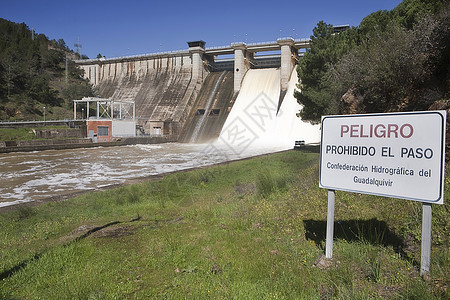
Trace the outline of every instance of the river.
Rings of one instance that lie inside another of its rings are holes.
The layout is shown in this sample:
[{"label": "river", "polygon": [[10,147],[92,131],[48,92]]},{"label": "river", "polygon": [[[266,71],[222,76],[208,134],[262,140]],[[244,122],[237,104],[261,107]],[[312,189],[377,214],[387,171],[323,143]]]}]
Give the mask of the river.
[{"label": "river", "polygon": [[137,145],[114,147],[102,147],[67,150],[53,150],[30,152],[0,154],[0,207],[12,205],[24,202],[37,201],[52,197],[70,194],[81,191],[95,190],[110,185],[123,183],[130,179],[165,173],[194,167],[205,166],[227,161],[283,150],[279,147],[250,147],[238,153],[224,147],[219,148],[218,144],[194,144],[168,143],[155,145]]}]

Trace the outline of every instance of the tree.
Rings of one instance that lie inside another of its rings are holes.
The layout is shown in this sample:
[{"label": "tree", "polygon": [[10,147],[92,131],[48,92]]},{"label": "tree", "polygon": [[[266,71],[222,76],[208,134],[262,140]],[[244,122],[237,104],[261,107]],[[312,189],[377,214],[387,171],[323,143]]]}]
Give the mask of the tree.
[{"label": "tree", "polygon": [[28,94],[30,98],[38,101],[44,104],[47,104],[55,106],[60,106],[62,103],[62,99],[58,97],[57,91],[53,89],[49,86],[49,81],[45,76],[41,75],[41,76],[34,77],[28,90]]},{"label": "tree", "polygon": [[392,16],[398,24],[407,29],[413,29],[414,27],[425,14],[429,14],[436,15],[441,11],[447,6],[448,8],[449,0],[403,0],[397,7],[392,10]]},{"label": "tree", "polygon": [[372,33],[377,32],[381,32],[385,31],[388,27],[392,20],[392,12],[384,10],[380,10],[369,15],[362,20],[359,26],[359,30],[358,34],[363,37],[368,37]]},{"label": "tree", "polygon": [[[363,42],[357,47],[342,57],[338,63],[332,67],[331,71],[334,84],[340,92],[345,92],[352,88],[353,95],[363,95],[363,100],[356,112],[372,112],[395,111],[401,110],[402,101],[406,95],[408,90],[412,89],[413,82],[417,79],[424,76],[422,65],[421,53],[417,53],[413,42],[412,35],[406,30],[395,24],[390,24],[389,30],[374,36],[370,39]],[[341,107],[341,112],[352,112],[346,110]]]},{"label": "tree", "polygon": [[63,98],[71,102],[71,101],[79,99],[81,99],[84,97],[88,97],[93,96],[93,92],[92,87],[89,83],[86,82],[86,84],[71,84],[63,90],[62,91],[61,95],[62,94]]},{"label": "tree", "polygon": [[4,85],[6,86],[7,94],[7,99],[10,99],[10,95],[20,92],[24,88],[26,80],[24,75],[21,70],[22,70],[20,62],[13,53],[9,53],[6,57],[2,58],[0,62],[4,71]]},{"label": "tree", "polygon": [[314,29],[311,38],[311,46],[299,63],[297,70],[300,81],[298,85],[300,91],[296,91],[294,95],[299,103],[303,105],[303,109],[299,112],[299,116],[304,120],[314,123],[319,123],[322,115],[326,114],[337,113],[338,104],[334,99],[334,90],[330,81],[330,65],[335,64],[344,53],[348,52],[351,46],[355,44],[357,36],[354,29],[350,29],[344,32],[337,34],[334,33],[333,26],[320,21]]}]

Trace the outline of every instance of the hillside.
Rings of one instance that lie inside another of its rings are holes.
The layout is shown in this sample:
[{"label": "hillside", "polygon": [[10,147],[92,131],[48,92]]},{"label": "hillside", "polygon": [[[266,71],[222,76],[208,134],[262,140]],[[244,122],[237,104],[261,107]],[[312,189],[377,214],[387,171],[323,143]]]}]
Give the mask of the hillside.
[{"label": "hillside", "polygon": [[433,109],[449,109],[450,89],[450,8],[448,0],[405,0],[392,10],[375,12],[363,19],[360,25],[337,34],[334,31],[333,26],[322,21],[314,29],[311,38],[311,47],[299,62],[298,71],[301,91],[296,93],[297,100],[304,106],[299,115],[305,120],[319,122],[322,115],[426,110]]},{"label": "hillside", "polygon": [[25,23],[19,24],[0,18],[0,120],[33,120],[42,119],[44,114],[44,106],[48,119],[70,118],[72,114],[72,100],[86,96],[92,95],[92,87],[82,77],[82,71],[74,64],[73,59],[77,59],[77,54],[68,48],[63,40],[51,40],[43,34],[33,33]]}]

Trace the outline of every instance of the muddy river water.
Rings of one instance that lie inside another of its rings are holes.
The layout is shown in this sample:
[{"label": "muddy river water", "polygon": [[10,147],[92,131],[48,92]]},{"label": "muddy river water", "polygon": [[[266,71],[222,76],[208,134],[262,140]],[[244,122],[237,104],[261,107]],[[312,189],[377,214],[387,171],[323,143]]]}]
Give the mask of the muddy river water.
[{"label": "muddy river water", "polygon": [[12,205],[23,202],[35,201],[57,196],[70,194],[81,191],[93,190],[111,185],[123,183],[130,179],[180,170],[195,167],[204,166],[276,151],[283,150],[276,147],[259,147],[240,152],[219,150],[215,144],[191,144],[169,143],[154,145],[138,145],[115,147],[104,147],[68,150],[50,150],[44,151],[0,154],[0,207]]}]

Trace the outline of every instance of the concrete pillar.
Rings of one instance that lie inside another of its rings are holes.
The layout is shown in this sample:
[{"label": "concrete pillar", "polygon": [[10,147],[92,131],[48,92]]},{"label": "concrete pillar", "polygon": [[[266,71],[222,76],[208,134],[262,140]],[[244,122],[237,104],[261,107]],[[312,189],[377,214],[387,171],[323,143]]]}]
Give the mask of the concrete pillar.
[{"label": "concrete pillar", "polygon": [[239,92],[241,87],[242,81],[246,73],[250,67],[250,59],[252,59],[252,54],[247,51],[247,47],[245,43],[234,43],[230,45],[234,50],[234,92]]},{"label": "concrete pillar", "polygon": [[96,64],[95,67],[95,85],[98,85],[100,80],[100,65]]},{"label": "concrete pillar", "polygon": [[192,77],[198,79],[203,79],[203,72],[204,68],[203,63],[203,55],[205,51],[205,42],[203,41],[195,41],[191,42],[188,42],[189,48],[189,53],[191,54],[192,60]]},{"label": "concrete pillar", "polygon": [[87,71],[88,77],[91,84],[95,86],[96,85],[95,70],[95,66],[89,65]]},{"label": "concrete pillar", "polygon": [[89,99],[86,104],[87,108],[86,109],[86,119],[89,119],[90,111],[89,110],[90,104]]},{"label": "concrete pillar", "polygon": [[294,39],[290,38],[285,38],[281,39],[278,39],[277,42],[281,47],[281,64],[280,71],[281,83],[280,81],[281,86],[281,90],[283,91],[287,90],[290,76],[295,66],[295,58],[297,55],[298,50],[294,46]]}]

